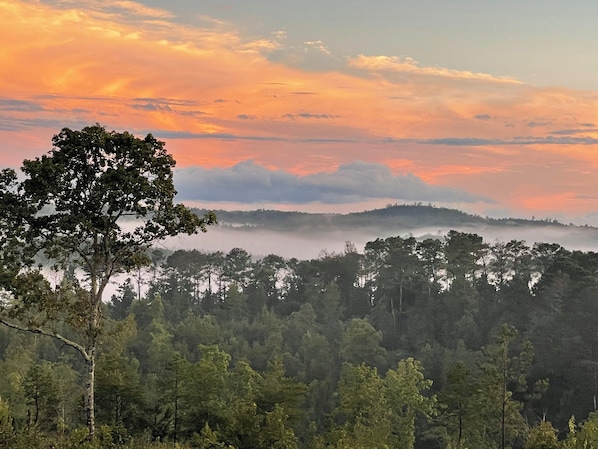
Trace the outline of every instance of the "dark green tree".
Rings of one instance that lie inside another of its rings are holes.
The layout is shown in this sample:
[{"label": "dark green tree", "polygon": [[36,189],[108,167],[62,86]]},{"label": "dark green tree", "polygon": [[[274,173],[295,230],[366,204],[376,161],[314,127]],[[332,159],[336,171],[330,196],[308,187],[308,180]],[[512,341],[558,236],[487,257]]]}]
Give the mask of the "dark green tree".
[{"label": "dark green tree", "polygon": [[341,359],[354,365],[365,363],[370,366],[375,367],[380,369],[385,368],[387,352],[380,344],[382,338],[381,333],[374,328],[367,320],[354,318],[347,326],[342,339],[340,351]]},{"label": "dark green tree", "polygon": [[[495,338],[495,343],[483,348],[483,357],[479,364],[482,374],[482,378],[479,385],[481,397],[480,419],[486,420],[490,434],[500,449],[505,449],[513,440],[522,435],[525,430],[526,425],[521,414],[522,403],[514,397],[514,393],[523,393],[528,391],[527,380],[528,370],[533,360],[533,349],[529,341],[523,341],[517,348],[513,348],[518,332],[514,327],[504,324]],[[490,441],[486,444],[489,448]]]},{"label": "dark green tree", "polygon": [[233,248],[224,256],[223,273],[223,277],[225,282],[226,288],[221,291],[222,296],[222,300],[226,300],[228,290],[234,285],[238,291],[243,291],[247,285],[249,280],[249,276],[251,272],[251,256],[246,250],[239,248]]},{"label": "dark green tree", "polygon": [[23,382],[28,408],[28,424],[34,426],[47,430],[53,429],[56,425],[59,414],[58,410],[59,402],[59,394],[58,387],[53,376],[53,372],[48,362],[32,364],[28,371]]},{"label": "dark green tree", "polygon": [[0,448],[10,448],[15,436],[12,422],[12,418],[9,407],[7,402],[0,398]]},{"label": "dark green tree", "polygon": [[478,439],[476,422],[480,421],[478,415],[479,411],[476,402],[478,386],[464,362],[458,361],[451,366],[447,374],[446,385],[439,397],[440,418],[446,434],[447,444],[456,449],[469,448],[471,443],[476,443]]},{"label": "dark green tree", "polygon": [[499,290],[503,288],[518,277],[522,279],[527,283],[530,281],[529,258],[530,248],[526,246],[523,241],[515,240],[511,240],[508,242],[497,242],[490,246],[491,261],[489,263],[489,269],[493,276],[493,282]]},{"label": "dark green tree", "polygon": [[183,285],[190,287],[192,294],[193,301],[199,304],[200,294],[200,286],[206,277],[204,269],[207,265],[209,255],[196,250],[177,250],[166,259],[166,266],[175,270],[181,280]]},{"label": "dark green tree", "polygon": [[393,327],[394,332],[400,326],[402,318],[405,312],[405,294],[410,282],[416,277],[422,274],[421,262],[416,253],[416,242],[415,238],[390,237],[384,240],[380,239],[366,243],[365,251],[368,264],[374,271],[376,280],[373,285],[374,291],[373,298],[379,308],[381,304],[386,305],[392,315]]},{"label": "dark green tree", "polygon": [[432,298],[432,292],[433,290],[436,294],[440,288],[439,282],[442,278],[442,269],[446,264],[444,257],[442,245],[442,241],[437,239],[429,238],[422,241],[418,241],[416,245],[416,253],[421,262],[423,275],[428,280],[428,297]]},{"label": "dark green tree", "polygon": [[[102,312],[104,291],[114,276],[151,262],[147,251],[156,240],[182,233],[194,234],[216,220],[212,213],[200,218],[183,205],[174,203],[173,168],[176,162],[167,152],[163,142],[157,140],[150,134],[141,140],[127,132],[120,133],[95,125],[78,130],[64,129],[52,139],[53,149],[47,154],[32,160],[24,160],[22,169],[25,179],[17,184],[15,172],[5,170],[0,178],[0,203],[4,267],[18,267],[2,270],[5,289],[12,291],[15,299],[0,320],[4,324],[17,329],[49,335],[78,351],[86,362],[86,418],[90,439],[95,433],[95,368],[98,343],[104,321]],[[23,268],[12,255],[22,254],[21,261],[29,262],[34,255],[40,254],[61,268],[75,266],[85,273],[85,280],[69,279],[64,288],[52,291],[44,284],[38,271],[30,271],[27,282],[18,282],[17,272]],[[51,322],[61,314],[80,331],[82,339],[77,341],[65,337],[52,328]],[[46,325],[37,318],[44,314]],[[36,320],[26,319],[33,315],[37,315]]]},{"label": "dark green tree", "polygon": [[447,263],[446,267],[450,280],[458,286],[465,284],[475,285],[479,276],[480,267],[479,263],[487,251],[487,244],[483,242],[483,238],[477,234],[473,233],[465,233],[452,230],[445,237],[444,253]]},{"label": "dark green tree", "polygon": [[387,404],[392,412],[391,419],[397,441],[396,447],[402,449],[414,449],[416,437],[416,418],[420,416],[428,420],[436,414],[436,396],[427,394],[432,385],[432,381],[424,377],[422,363],[410,357],[399,362],[397,368],[388,370],[384,382],[386,389]]},{"label": "dark green tree", "polygon": [[343,366],[338,386],[338,405],[334,413],[337,424],[332,428],[328,439],[335,445],[328,447],[347,448],[361,448],[382,449],[391,447],[393,423],[391,418],[392,412],[386,396],[386,388],[384,380],[380,378],[377,369],[362,363],[356,366],[348,363]]},{"label": "dark green tree", "polygon": [[136,294],[130,278],[128,278],[125,282],[118,287],[117,294],[112,295],[110,303],[108,304],[111,317],[116,320],[121,320],[125,318],[130,311],[131,306],[136,298]]}]

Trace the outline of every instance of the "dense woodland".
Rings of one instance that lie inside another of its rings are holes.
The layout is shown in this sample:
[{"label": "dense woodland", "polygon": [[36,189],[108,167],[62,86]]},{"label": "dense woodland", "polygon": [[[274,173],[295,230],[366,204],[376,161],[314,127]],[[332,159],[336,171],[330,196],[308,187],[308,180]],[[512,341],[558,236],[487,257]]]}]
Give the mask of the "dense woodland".
[{"label": "dense woodland", "polygon": [[[136,447],[180,445],[199,448],[501,448],[582,448],[598,446],[598,414],[594,414],[598,384],[598,253],[569,251],[556,244],[538,243],[528,247],[523,241],[485,242],[476,234],[451,231],[442,239],[388,238],[371,241],[361,250],[348,243],[343,254],[324,254],[313,260],[285,259],[273,254],[255,261],[244,249],[216,252],[150,250],[152,265],[134,271],[102,309],[107,320],[99,340],[96,382],[97,443],[109,448],[121,444]],[[75,447],[85,439],[83,362],[74,350],[57,340],[0,326],[0,447]],[[57,285],[70,275],[56,270],[50,277]],[[56,327],[69,337],[69,326]]]}]

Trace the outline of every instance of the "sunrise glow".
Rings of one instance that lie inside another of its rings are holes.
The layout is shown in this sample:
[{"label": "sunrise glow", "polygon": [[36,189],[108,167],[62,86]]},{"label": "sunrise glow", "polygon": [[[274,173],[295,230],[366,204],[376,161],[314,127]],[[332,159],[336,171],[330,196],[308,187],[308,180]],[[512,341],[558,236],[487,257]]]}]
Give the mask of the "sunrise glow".
[{"label": "sunrise glow", "polygon": [[[425,201],[462,207],[481,214],[500,209],[514,215],[562,215],[580,219],[598,209],[598,151],[598,91],[571,85],[536,84],[513,73],[486,73],[474,65],[467,67],[457,58],[454,67],[422,61],[416,55],[340,54],[316,36],[298,46],[288,41],[294,37],[282,26],[258,33],[248,32],[241,19],[225,20],[213,9],[196,6],[187,18],[170,9],[166,1],[160,9],[134,1],[48,1],[0,0],[0,164],[17,168],[23,159],[38,156],[49,150],[52,135],[65,126],[77,128],[96,123],[141,135],[150,132],[165,141],[178,162],[179,178],[190,182],[185,170],[196,170],[213,179],[235,172],[242,191],[244,178],[251,183],[250,170],[304,185],[316,178],[318,186],[334,183],[355,186],[353,194],[334,198],[296,195],[279,201],[281,208],[307,209],[332,201],[335,209],[348,211],[378,205],[388,200]],[[373,176],[371,183],[396,183],[397,191],[380,188],[364,194],[361,176]],[[247,205],[277,205],[276,198],[253,198]],[[196,194],[182,199],[208,204],[213,196]],[[218,200],[242,203],[232,192]]]}]

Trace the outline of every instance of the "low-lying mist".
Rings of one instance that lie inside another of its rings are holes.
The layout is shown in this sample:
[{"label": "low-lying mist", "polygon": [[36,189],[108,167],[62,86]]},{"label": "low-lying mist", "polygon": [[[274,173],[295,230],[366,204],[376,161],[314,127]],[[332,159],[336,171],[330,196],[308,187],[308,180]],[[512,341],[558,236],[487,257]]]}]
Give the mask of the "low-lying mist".
[{"label": "low-lying mist", "polygon": [[451,230],[463,232],[476,233],[483,237],[485,242],[491,244],[497,241],[524,240],[530,247],[536,242],[557,243],[569,250],[598,251],[598,229],[589,227],[559,226],[550,224],[542,225],[536,224],[532,226],[508,225],[433,227],[425,227],[410,229],[360,229],[350,230],[333,228],[311,232],[304,230],[293,232],[281,232],[247,228],[234,228],[223,226],[209,227],[208,232],[192,236],[181,236],[168,239],[160,243],[160,247],[171,250],[182,249],[196,249],[206,252],[220,251],[227,252],[236,247],[241,248],[258,258],[270,254],[275,254],[286,258],[309,259],[317,258],[322,252],[339,253],[343,251],[347,241],[353,243],[358,251],[362,252],[366,243],[377,238],[385,238],[391,236],[413,236],[417,238],[433,237],[441,239]]}]

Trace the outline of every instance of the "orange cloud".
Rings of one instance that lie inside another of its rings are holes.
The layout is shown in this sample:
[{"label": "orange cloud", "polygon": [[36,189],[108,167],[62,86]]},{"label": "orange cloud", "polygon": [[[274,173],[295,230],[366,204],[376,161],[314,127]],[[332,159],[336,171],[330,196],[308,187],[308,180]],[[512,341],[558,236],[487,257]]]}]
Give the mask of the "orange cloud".
[{"label": "orange cloud", "polygon": [[[324,42],[313,39],[300,50],[286,46],[286,32],[280,31],[252,39],[245,38],[232,24],[199,14],[182,24],[172,12],[124,0],[31,2],[20,0],[0,0],[0,40],[6,44],[0,46],[0,118],[1,164],[16,165],[21,157],[32,157],[48,149],[51,136],[63,126],[78,127],[97,122],[116,129],[128,129],[136,133],[153,132],[165,140],[181,166],[228,167],[248,158],[263,166],[303,175],[315,172],[333,172],[340,165],[358,160],[385,163],[395,174],[411,172],[430,183],[446,183],[514,203],[513,195],[523,195],[516,203],[525,208],[542,199],[542,192],[526,193],[528,175],[519,172],[521,166],[535,166],[535,182],[548,193],[549,183],[556,184],[554,195],[580,195],[590,184],[570,185],[571,176],[559,175],[560,167],[542,165],[546,160],[592,171],[598,166],[598,93],[556,88],[535,88],[508,77],[423,65],[410,58],[360,55],[346,60],[335,57]],[[329,70],[312,71],[282,61],[300,60],[293,52],[310,50],[331,61]],[[273,53],[289,56],[277,60]],[[505,193],[495,192],[501,184]]]},{"label": "orange cloud", "polygon": [[564,213],[573,212],[577,213],[581,212],[585,212],[598,209],[598,197],[582,196],[574,192],[564,192],[554,194],[534,196],[527,197],[516,200],[515,204],[520,208],[541,213],[548,213],[557,210]]}]

